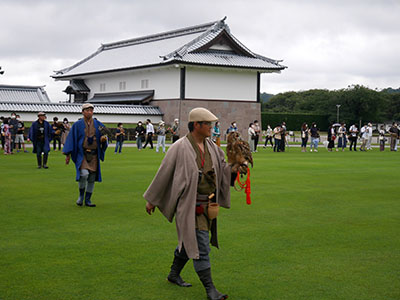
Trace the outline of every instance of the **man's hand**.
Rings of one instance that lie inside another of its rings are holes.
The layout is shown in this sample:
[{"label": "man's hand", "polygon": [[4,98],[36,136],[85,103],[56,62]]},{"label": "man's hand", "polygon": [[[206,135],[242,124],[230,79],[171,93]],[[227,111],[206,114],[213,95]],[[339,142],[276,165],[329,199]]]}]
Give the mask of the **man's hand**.
[{"label": "man's hand", "polygon": [[107,137],[103,135],[102,137],[101,135],[100,142],[102,143],[106,143],[107,141]]},{"label": "man's hand", "polygon": [[65,161],[66,165],[68,165],[70,161],[70,155],[66,155]]},{"label": "man's hand", "polygon": [[146,210],[149,215],[151,215],[155,210],[155,206],[148,202],[146,204]]}]

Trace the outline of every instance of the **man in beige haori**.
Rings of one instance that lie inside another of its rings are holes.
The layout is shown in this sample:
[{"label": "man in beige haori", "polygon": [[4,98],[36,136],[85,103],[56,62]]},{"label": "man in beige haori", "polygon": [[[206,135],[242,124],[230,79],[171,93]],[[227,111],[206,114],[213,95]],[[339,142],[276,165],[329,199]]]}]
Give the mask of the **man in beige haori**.
[{"label": "man in beige haori", "polygon": [[[217,231],[217,221],[213,214],[213,208],[220,206],[226,208],[230,208],[230,186],[233,182],[231,168],[225,161],[224,152],[209,139],[213,122],[218,120],[216,116],[206,109],[202,108],[195,108],[189,114],[189,133],[173,144],[168,151],[156,175],[144,195],[147,201],[146,210],[150,215],[157,207],[171,223],[174,216],[178,235],[178,245],[174,253],[174,259],[167,280],[182,287],[190,287],[191,283],[186,283],[180,276],[181,271],[189,259],[193,259],[194,268],[205,288],[208,298],[214,300],[227,299],[228,295],[220,293],[215,287],[211,277],[211,266],[209,258],[210,244],[218,248]],[[211,240],[209,234],[211,230]]]}]

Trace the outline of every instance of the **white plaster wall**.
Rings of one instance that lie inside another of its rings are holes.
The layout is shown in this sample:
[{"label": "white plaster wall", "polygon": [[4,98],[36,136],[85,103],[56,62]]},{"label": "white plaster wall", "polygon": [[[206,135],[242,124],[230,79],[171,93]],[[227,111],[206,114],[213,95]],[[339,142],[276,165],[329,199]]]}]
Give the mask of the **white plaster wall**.
[{"label": "white plaster wall", "polygon": [[257,97],[257,72],[241,71],[205,68],[186,67],[186,86],[185,97],[192,99],[205,99],[228,100],[256,101]]},{"label": "white plaster wall", "polygon": [[[103,93],[126,92],[145,90],[155,90],[154,99],[164,99],[179,98],[180,92],[180,69],[173,67],[160,68],[156,69],[140,70],[126,71],[116,72],[99,75],[94,75],[84,78],[86,84],[91,90],[88,99],[92,98],[95,93]],[[126,90],[119,90],[119,83],[124,81],[126,82]],[[141,81],[148,79],[148,88],[141,88]],[[106,91],[100,91],[100,84],[105,82],[106,86]]]}]

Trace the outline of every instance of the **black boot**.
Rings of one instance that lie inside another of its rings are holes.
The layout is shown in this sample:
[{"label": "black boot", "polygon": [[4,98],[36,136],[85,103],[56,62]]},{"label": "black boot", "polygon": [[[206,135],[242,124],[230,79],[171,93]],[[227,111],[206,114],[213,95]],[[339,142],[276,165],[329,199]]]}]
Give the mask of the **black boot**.
[{"label": "black boot", "polygon": [[183,268],[188,260],[182,259],[175,256],[174,259],[173,263],[171,267],[171,270],[167,278],[168,281],[177,285],[181,287],[190,287],[193,285],[191,284],[186,282],[181,278],[180,273]]},{"label": "black boot", "polygon": [[96,207],[96,205],[92,203],[91,203],[90,199],[92,195],[92,193],[86,192],[85,199],[85,205],[89,207]]},{"label": "black boot", "polygon": [[43,156],[43,168],[48,169],[47,162],[48,158],[48,154],[45,153]]},{"label": "black boot", "polygon": [[79,189],[79,197],[77,201],[76,200],[76,204],[79,206],[82,206],[83,204],[84,196],[85,192],[85,188],[81,189]]},{"label": "black boot", "polygon": [[211,270],[209,267],[208,269],[197,272],[198,275],[204,287],[205,287],[208,299],[213,300],[223,300],[228,298],[228,295],[220,293],[215,287],[212,281],[211,274]]},{"label": "black boot", "polygon": [[42,168],[42,159],[41,155],[39,156],[38,154],[37,159],[38,169]]}]

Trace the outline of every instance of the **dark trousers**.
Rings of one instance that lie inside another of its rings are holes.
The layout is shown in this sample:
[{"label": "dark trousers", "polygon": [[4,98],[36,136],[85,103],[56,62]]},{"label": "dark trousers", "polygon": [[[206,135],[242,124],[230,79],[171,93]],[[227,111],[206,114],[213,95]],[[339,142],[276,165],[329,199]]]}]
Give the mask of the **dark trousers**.
[{"label": "dark trousers", "polygon": [[285,151],[286,137],[285,135],[282,135],[280,143],[280,147],[279,147],[281,152],[284,152]]},{"label": "dark trousers", "polygon": [[37,141],[35,145],[37,153],[36,152],[37,158],[38,166],[41,166],[42,162],[42,152],[43,154],[43,165],[46,165],[47,163],[48,155],[48,151],[45,151],[45,146],[44,141]]},{"label": "dark trousers", "polygon": [[267,136],[265,142],[264,146],[266,147],[268,143],[269,140],[272,147],[275,145],[273,145],[272,136]]},{"label": "dark trousers", "polygon": [[57,141],[58,143],[58,150],[61,150],[61,137],[59,136],[54,136],[53,143],[53,150],[56,150],[57,146]]},{"label": "dark trousers", "polygon": [[352,149],[352,147],[354,147],[354,151],[358,151],[356,149],[357,141],[357,137],[351,137],[350,140],[350,152]]},{"label": "dark trousers", "polygon": [[396,141],[397,137],[393,137],[393,135],[390,140],[391,144],[390,142],[390,149],[391,151],[395,151],[395,149]]},{"label": "dark trousers", "polygon": [[5,146],[5,138],[2,134],[1,137],[1,143],[3,150]]},{"label": "dark trousers", "polygon": [[11,136],[11,153],[15,148],[16,150],[15,138],[16,140],[16,136],[17,135],[13,134]]},{"label": "dark trousers", "polygon": [[144,144],[143,149],[146,148],[147,144],[150,144],[152,150],[153,148],[153,140],[152,142],[153,133],[148,133],[145,145]]},{"label": "dark trousers", "polygon": [[257,149],[257,147],[259,140],[259,135],[257,134],[255,135],[254,144],[254,151],[258,150]]},{"label": "dark trousers", "polygon": [[172,138],[172,143],[176,142],[179,138],[179,136],[175,135],[173,135]]},{"label": "dark trousers", "polygon": [[48,154],[48,151],[45,151],[44,141],[38,141],[37,140],[36,145],[37,156],[41,156],[43,154],[41,153]]},{"label": "dark trousers", "polygon": [[[210,260],[209,258],[209,254],[211,250],[210,248],[210,244],[209,231],[199,230],[196,229],[196,236],[198,245],[199,253],[199,259],[193,259],[193,263],[195,271],[198,272],[211,268]],[[174,255],[179,258],[186,261],[189,259],[187,255],[183,244],[180,252],[177,247],[175,250]]]},{"label": "dark trousers", "polygon": [[281,142],[283,142],[279,139],[277,139],[275,138],[274,152],[281,152]]},{"label": "dark trousers", "polygon": [[117,140],[115,149],[115,153],[117,153],[119,149],[119,153],[121,153],[122,148],[123,144],[123,141],[119,141]]},{"label": "dark trousers", "polygon": [[380,151],[384,151],[385,149],[385,140],[381,140],[380,143]]},{"label": "dark trousers", "polygon": [[302,138],[302,142],[301,147],[307,147],[307,145],[308,137],[304,138]]}]

